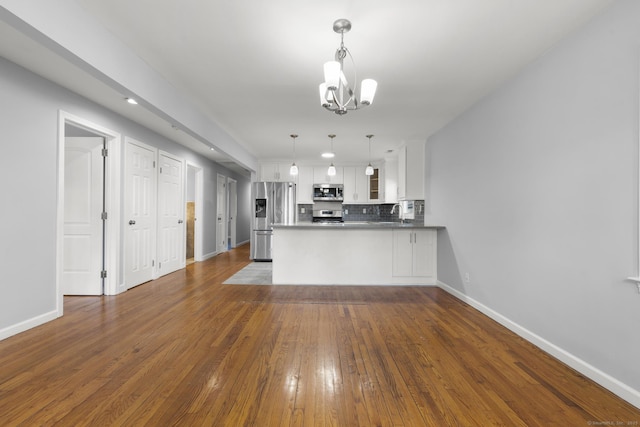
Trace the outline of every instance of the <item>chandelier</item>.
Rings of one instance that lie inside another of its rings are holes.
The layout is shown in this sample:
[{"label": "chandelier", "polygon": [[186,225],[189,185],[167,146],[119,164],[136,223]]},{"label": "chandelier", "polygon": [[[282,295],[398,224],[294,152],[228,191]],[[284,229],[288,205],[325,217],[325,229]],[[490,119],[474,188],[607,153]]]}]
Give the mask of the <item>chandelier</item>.
[{"label": "chandelier", "polygon": [[346,19],[337,19],[333,25],[333,30],[341,35],[341,43],[335,54],[335,60],[324,63],[324,74],[325,82],[320,84],[319,88],[319,92],[321,104],[324,108],[339,115],[344,115],[350,110],[356,110],[369,105],[373,102],[377,86],[377,82],[372,79],[364,79],[361,84],[360,95],[359,99],[355,92],[349,83],[344,72],[344,60],[347,56],[350,58],[353,69],[353,84],[357,83],[355,65],[351,53],[344,45],[344,34],[350,31],[351,27],[351,22]]}]

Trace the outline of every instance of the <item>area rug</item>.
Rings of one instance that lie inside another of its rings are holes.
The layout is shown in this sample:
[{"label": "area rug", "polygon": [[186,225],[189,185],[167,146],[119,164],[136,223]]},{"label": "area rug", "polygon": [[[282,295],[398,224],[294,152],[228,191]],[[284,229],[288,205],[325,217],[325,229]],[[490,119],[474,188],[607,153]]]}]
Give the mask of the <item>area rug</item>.
[{"label": "area rug", "polygon": [[253,262],[242,269],[225,281],[223,284],[233,284],[266,285],[272,285],[272,263],[268,262]]}]

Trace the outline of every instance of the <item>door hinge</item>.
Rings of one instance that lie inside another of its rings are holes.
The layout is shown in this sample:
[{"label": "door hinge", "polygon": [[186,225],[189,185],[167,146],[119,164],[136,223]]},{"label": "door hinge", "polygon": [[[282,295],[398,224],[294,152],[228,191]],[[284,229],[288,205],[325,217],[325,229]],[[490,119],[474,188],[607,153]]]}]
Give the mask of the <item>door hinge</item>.
[{"label": "door hinge", "polygon": [[159,168],[159,173],[162,174],[163,170],[162,171],[162,167]]},{"label": "door hinge", "polygon": [[158,269],[161,269],[161,262],[159,262],[158,265]]},{"label": "door hinge", "polygon": [[153,161],[153,168],[156,168],[156,161]]},{"label": "door hinge", "polygon": [[102,155],[103,157],[107,157],[108,155],[108,149],[104,148],[102,150]]},{"label": "door hinge", "polygon": [[155,265],[155,260],[152,260],[152,267],[156,266]]},{"label": "door hinge", "polygon": [[101,217],[102,220],[106,220],[108,219],[108,215],[107,212],[102,212]]},{"label": "door hinge", "polygon": [[107,272],[106,270],[102,270],[100,274],[100,277],[104,279],[105,278],[107,278]]}]

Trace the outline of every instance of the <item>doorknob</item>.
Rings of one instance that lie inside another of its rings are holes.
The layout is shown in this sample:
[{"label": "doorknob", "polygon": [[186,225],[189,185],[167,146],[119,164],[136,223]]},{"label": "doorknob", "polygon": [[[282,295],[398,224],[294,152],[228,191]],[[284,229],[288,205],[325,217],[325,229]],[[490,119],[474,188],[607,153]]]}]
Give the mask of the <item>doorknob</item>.
[{"label": "doorknob", "polygon": [[129,223],[129,225],[135,225],[136,223],[136,221],[134,220],[130,220]]},{"label": "doorknob", "polygon": [[179,225],[180,224],[183,223],[183,220],[179,219],[181,220],[178,220]]}]

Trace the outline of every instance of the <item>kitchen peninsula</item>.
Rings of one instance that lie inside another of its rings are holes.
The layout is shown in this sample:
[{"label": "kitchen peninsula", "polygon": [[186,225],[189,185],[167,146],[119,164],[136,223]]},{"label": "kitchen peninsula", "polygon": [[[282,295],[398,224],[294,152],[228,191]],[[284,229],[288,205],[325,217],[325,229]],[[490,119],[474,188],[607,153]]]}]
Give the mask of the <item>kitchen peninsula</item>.
[{"label": "kitchen peninsula", "polygon": [[334,285],[397,285],[412,284],[435,285],[437,276],[437,230],[445,227],[410,224],[404,224],[397,222],[367,222],[313,223],[306,222],[289,225],[273,225],[273,284]]}]

